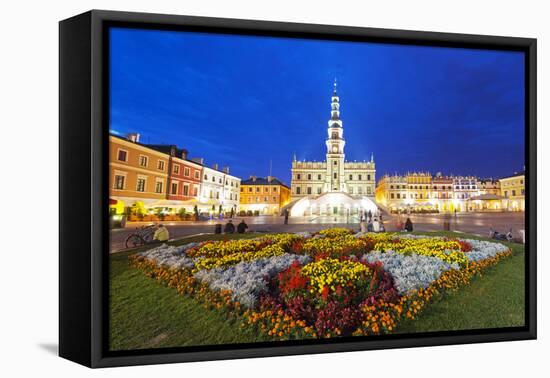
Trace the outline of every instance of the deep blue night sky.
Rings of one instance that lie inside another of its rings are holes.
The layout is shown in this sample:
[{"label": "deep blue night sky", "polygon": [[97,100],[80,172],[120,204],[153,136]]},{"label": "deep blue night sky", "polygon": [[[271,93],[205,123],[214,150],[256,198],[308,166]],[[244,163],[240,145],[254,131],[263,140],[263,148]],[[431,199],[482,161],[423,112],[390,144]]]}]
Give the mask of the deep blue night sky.
[{"label": "deep blue night sky", "polygon": [[522,53],[348,42],[342,42],[126,29],[111,29],[111,131],[120,134],[139,132],[144,143],[170,143],[188,149],[190,157],[204,157],[207,164],[229,165],[233,174],[247,179],[249,175],[268,176],[271,159],[273,175],[289,184],[291,159],[295,151],[299,160],[324,160],[327,123],[330,116],[330,100],[333,80],[337,76],[344,130],[346,160],[368,160],[374,152],[378,179],[385,173],[416,171],[442,172],[446,174],[471,174],[483,177],[500,177],[522,169],[524,164],[524,57]]}]

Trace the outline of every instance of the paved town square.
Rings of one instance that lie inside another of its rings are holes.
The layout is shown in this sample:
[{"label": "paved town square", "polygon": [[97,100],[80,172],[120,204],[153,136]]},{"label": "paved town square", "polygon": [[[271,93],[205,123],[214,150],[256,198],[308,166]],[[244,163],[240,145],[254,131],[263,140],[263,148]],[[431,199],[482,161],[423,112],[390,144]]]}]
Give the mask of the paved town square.
[{"label": "paved town square", "polygon": [[[484,236],[488,236],[491,229],[501,232],[506,232],[512,229],[513,236],[518,239],[522,238],[521,230],[525,230],[524,213],[516,212],[508,213],[462,213],[452,216],[441,214],[434,214],[410,215],[415,231],[444,231],[444,221],[450,221],[450,230]],[[236,224],[244,219],[249,227],[248,232],[267,233],[314,232],[331,227],[341,227],[359,229],[359,224],[357,218],[347,219],[343,217],[318,216],[312,217],[289,217],[289,223],[284,225],[284,216],[258,216],[256,217],[236,217],[231,221]],[[171,239],[178,239],[198,235],[214,233],[215,225],[227,223],[228,219],[216,219],[206,221],[192,222],[172,221],[164,222],[170,233]],[[125,240],[137,227],[153,224],[152,222],[130,222],[125,228],[111,230],[111,253],[126,249]],[[383,222],[387,231],[398,231],[396,227],[399,216],[393,214],[383,217]]]}]

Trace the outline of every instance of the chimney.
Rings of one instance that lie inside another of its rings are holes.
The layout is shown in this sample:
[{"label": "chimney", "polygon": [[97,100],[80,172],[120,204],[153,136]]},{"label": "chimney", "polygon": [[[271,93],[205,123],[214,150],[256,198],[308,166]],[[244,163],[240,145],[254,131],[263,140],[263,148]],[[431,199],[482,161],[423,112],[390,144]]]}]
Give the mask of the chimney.
[{"label": "chimney", "polygon": [[198,157],[194,157],[196,158],[192,158],[191,160],[201,165],[204,165],[204,158]]},{"label": "chimney", "polygon": [[275,178],[272,176],[268,176],[267,179],[268,182],[271,183],[271,181]]},{"label": "chimney", "polygon": [[257,177],[258,176],[251,175],[250,177],[250,181],[251,179],[254,183],[256,181]]},{"label": "chimney", "polygon": [[132,142],[135,143],[139,143],[140,135],[139,133],[131,133],[127,134],[127,139]]},{"label": "chimney", "polygon": [[229,174],[229,168],[230,167],[226,166],[224,167],[223,167],[222,171],[227,174]]},{"label": "chimney", "polygon": [[186,149],[182,149],[181,152],[181,158],[185,160],[187,160],[188,152]]},{"label": "chimney", "polygon": [[214,170],[218,170],[218,163],[214,163],[212,166],[212,167]]}]

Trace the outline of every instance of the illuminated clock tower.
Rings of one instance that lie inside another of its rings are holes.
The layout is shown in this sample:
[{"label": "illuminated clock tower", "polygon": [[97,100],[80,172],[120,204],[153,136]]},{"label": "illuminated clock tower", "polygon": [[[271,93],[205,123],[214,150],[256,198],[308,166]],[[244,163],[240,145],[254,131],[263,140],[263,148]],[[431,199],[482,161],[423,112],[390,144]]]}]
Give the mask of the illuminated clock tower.
[{"label": "illuminated clock tower", "polygon": [[340,118],[340,113],[339,109],[340,105],[337,93],[337,83],[335,78],[333,92],[331,100],[331,117],[328,123],[328,137],[326,141],[327,152],[326,155],[327,170],[325,178],[325,192],[331,192],[346,191],[344,164],[345,156],[344,151],[345,141],[343,137],[343,124]]}]

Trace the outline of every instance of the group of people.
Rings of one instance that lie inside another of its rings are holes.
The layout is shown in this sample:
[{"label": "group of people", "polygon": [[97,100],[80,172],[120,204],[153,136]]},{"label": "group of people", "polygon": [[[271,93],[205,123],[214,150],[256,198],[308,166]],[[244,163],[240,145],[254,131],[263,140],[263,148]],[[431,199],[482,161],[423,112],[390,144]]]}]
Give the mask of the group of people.
[{"label": "group of people", "polygon": [[366,213],[362,212],[360,216],[360,232],[384,232],[385,228],[382,219],[382,215],[379,211],[374,215],[370,210]]},{"label": "group of people", "polygon": [[[230,220],[225,224],[223,232],[226,233],[230,234],[235,233],[235,226],[232,221],[233,220]],[[236,229],[237,233],[245,233],[248,228],[248,226],[244,220],[244,219],[237,225]]]}]

